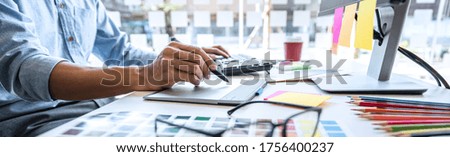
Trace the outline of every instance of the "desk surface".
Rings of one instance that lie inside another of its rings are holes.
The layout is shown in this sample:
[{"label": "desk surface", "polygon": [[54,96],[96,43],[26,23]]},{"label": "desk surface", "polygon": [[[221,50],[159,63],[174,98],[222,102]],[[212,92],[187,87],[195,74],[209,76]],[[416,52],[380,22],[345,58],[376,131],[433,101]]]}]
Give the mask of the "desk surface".
[{"label": "desk surface", "polygon": [[[381,136],[388,136],[382,131],[375,130],[370,121],[362,119],[356,116],[354,111],[351,111],[352,108],[358,108],[354,105],[346,103],[349,99],[346,94],[331,94],[321,91],[314,83],[304,82],[290,83],[286,83],[268,84],[263,93],[259,96],[254,98],[254,100],[260,100],[279,90],[319,94],[325,94],[334,96],[329,100],[321,105],[323,112],[321,119],[334,120],[338,121],[342,126],[347,128],[351,132],[347,135],[354,136],[364,136],[368,137]],[[153,92],[135,92],[112,103],[85,115],[83,117],[94,115],[100,113],[127,111],[133,111],[153,113],[179,115],[197,115],[223,117],[227,116],[226,111],[232,108],[231,106],[225,106],[183,103],[152,101],[145,101],[142,97]],[[265,106],[249,106],[240,117],[275,118],[284,118],[298,111],[289,108],[277,107],[273,105]],[[430,84],[423,84],[430,88],[424,95],[382,95],[387,97],[434,101],[450,102],[450,91]],[[56,136],[60,132],[64,130],[69,126],[73,126],[77,122],[76,120],[67,123],[40,136]],[[346,69],[351,69],[357,67],[352,63],[345,65]]]}]

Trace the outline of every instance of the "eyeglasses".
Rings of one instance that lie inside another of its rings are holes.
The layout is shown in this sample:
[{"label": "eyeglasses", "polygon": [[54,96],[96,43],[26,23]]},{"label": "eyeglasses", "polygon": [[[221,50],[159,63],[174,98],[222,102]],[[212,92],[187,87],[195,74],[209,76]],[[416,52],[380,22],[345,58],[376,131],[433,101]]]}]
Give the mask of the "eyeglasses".
[{"label": "eyeglasses", "polygon": [[203,126],[199,126],[193,123],[189,124],[179,123],[159,117],[156,118],[155,123],[155,130],[156,136],[161,136],[160,132],[167,129],[177,131],[183,129],[190,133],[213,137],[231,136],[236,134],[243,133],[247,134],[251,129],[254,133],[254,136],[269,137],[277,135],[284,137],[299,136],[310,136],[312,137],[316,134],[320,117],[322,110],[321,108],[300,105],[288,103],[268,101],[250,101],[239,105],[226,112],[231,118],[234,113],[239,112],[242,108],[250,105],[267,104],[279,105],[287,107],[293,107],[302,110],[283,120],[274,120],[266,119],[257,120],[253,122],[247,121],[240,121],[238,117],[233,125],[222,126],[222,129],[211,129],[207,130],[198,128]]}]

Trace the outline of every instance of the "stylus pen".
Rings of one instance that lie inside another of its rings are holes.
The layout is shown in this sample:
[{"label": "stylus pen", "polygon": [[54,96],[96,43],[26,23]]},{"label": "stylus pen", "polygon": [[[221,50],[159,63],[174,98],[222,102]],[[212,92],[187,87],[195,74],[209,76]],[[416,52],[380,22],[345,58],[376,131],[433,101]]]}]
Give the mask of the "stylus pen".
[{"label": "stylus pen", "polygon": [[216,70],[211,70],[212,73],[216,75],[221,79],[226,82],[229,82],[228,78],[221,72],[220,72]]},{"label": "stylus pen", "polygon": [[[212,70],[210,71],[224,81],[228,83],[229,81],[228,79],[223,73],[216,70]],[[170,40],[176,42],[181,42],[179,41],[175,38],[175,37],[171,37]]]},{"label": "stylus pen", "polygon": [[257,96],[263,95],[262,94],[264,89],[267,85],[267,83],[265,83],[262,87],[258,89],[258,91],[254,94]]}]

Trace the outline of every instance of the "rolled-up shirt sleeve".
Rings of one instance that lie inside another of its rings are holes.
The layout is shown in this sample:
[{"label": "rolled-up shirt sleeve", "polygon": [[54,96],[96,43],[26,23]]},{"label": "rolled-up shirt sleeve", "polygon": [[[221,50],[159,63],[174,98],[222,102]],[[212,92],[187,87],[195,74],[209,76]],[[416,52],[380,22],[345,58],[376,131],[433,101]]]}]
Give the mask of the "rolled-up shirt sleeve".
[{"label": "rolled-up shirt sleeve", "polygon": [[136,65],[143,65],[151,63],[155,59],[157,55],[156,53],[139,49],[133,46],[129,42],[126,33],[120,31],[116,24],[107,16],[106,10],[101,1],[97,1],[97,32],[94,47],[94,54],[102,60],[107,65],[119,65],[123,66]]},{"label": "rolled-up shirt sleeve", "polygon": [[28,101],[52,101],[52,99],[49,88],[49,81],[50,75],[55,65],[64,60],[64,59],[49,56],[48,50],[40,44],[39,40],[36,36],[34,22],[29,18],[23,15],[13,3],[3,2],[0,5],[0,77],[0,81],[2,85],[9,93],[14,94]]}]

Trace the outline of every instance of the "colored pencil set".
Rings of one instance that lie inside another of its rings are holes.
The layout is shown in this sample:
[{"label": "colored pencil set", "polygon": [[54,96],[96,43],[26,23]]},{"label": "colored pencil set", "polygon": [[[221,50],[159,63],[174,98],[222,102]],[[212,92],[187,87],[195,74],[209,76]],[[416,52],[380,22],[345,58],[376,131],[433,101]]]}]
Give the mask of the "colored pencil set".
[{"label": "colored pencil set", "polygon": [[389,133],[393,136],[404,137],[420,137],[443,136],[450,136],[450,103],[443,103],[407,100],[387,98],[363,96],[348,96],[352,99],[349,103],[359,106],[361,108],[352,109],[362,118],[374,121],[374,125],[380,126],[376,130],[383,130]]}]

